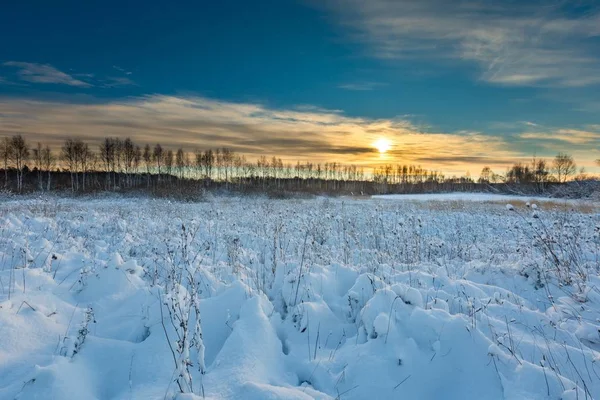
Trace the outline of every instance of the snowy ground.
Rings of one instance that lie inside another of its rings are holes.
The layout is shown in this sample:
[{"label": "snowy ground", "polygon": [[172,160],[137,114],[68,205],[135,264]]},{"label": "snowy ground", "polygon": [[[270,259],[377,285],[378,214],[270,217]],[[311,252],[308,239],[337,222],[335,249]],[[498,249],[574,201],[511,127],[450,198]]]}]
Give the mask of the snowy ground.
[{"label": "snowy ground", "polygon": [[376,199],[394,200],[413,201],[453,201],[476,202],[502,202],[515,201],[528,202],[566,204],[570,204],[591,203],[591,201],[568,199],[553,198],[537,196],[529,196],[511,195],[484,193],[476,193],[454,192],[452,193],[415,194],[380,195],[371,196]]},{"label": "snowy ground", "polygon": [[332,399],[399,398],[417,399],[569,399],[600,398],[600,214],[597,208],[553,209],[541,203],[536,209],[519,202],[510,208],[497,199],[492,203],[421,202],[333,199],[281,201],[218,198],[206,203],[186,204],[144,199],[71,200],[51,198],[0,202],[0,399],[153,399],[157,398]]}]

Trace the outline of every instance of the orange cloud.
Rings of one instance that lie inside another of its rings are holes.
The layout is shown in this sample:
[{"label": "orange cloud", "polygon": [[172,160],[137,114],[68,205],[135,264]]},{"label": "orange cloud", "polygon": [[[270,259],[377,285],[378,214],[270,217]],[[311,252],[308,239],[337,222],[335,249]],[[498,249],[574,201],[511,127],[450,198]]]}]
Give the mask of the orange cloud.
[{"label": "orange cloud", "polygon": [[[159,143],[174,147],[181,146],[189,150],[223,147],[245,154],[251,159],[262,155],[280,157],[288,162],[302,161],[351,163],[369,167],[387,163],[420,164],[427,168],[441,170],[449,174],[463,174],[468,170],[474,175],[478,174],[484,164],[502,170],[515,159],[530,156],[520,152],[517,146],[506,141],[504,137],[487,135],[476,132],[423,132],[406,119],[373,119],[347,116],[340,112],[304,106],[296,109],[272,109],[259,104],[226,102],[202,97],[183,97],[152,95],[99,103],[81,103],[17,99],[0,99],[0,135],[23,134],[30,142],[41,141],[58,148],[66,137],[78,137],[93,143],[107,136],[130,137],[138,143]],[[383,155],[372,145],[381,136],[390,141],[391,148]],[[584,140],[587,136],[579,135],[579,140]]]}]

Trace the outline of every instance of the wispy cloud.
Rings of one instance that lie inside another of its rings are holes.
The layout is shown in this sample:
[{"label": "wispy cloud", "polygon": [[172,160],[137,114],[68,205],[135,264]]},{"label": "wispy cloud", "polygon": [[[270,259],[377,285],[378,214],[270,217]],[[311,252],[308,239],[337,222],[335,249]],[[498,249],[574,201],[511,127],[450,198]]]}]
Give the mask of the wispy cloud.
[{"label": "wispy cloud", "polygon": [[101,81],[100,86],[109,88],[131,86],[138,86],[131,78],[132,72],[118,66],[114,65],[113,64],[112,68],[117,71],[117,76],[109,76],[102,80]]},{"label": "wispy cloud", "polygon": [[338,88],[346,90],[357,91],[370,91],[375,89],[378,87],[384,86],[384,84],[377,82],[356,82],[352,83],[347,83],[338,85]]},{"label": "wispy cloud", "polygon": [[600,131],[589,131],[574,129],[558,129],[548,132],[526,132],[521,134],[519,138],[526,139],[532,139],[543,142],[545,141],[550,142],[560,142],[575,145],[597,145],[600,141]]},{"label": "wispy cloud", "polygon": [[[119,100],[82,102],[50,101],[8,98],[0,99],[0,136],[21,133],[30,141],[42,141],[58,148],[66,137],[78,137],[94,142],[106,136],[130,137],[142,144],[160,143],[175,147],[182,146],[189,150],[222,147],[229,147],[252,158],[262,155],[282,157],[285,161],[308,160],[316,162],[334,161],[359,164],[368,167],[387,163],[418,164],[449,173],[463,174],[466,170],[477,175],[485,164],[500,171],[514,161],[529,160],[534,151],[540,157],[552,157],[559,151],[567,151],[575,156],[579,164],[593,168],[593,161],[600,156],[593,146],[600,141],[600,132],[591,125],[579,128],[537,128],[512,138],[503,135],[469,131],[444,132],[425,130],[407,118],[377,119],[348,116],[338,110],[328,110],[308,105],[287,109],[273,109],[260,104],[222,101],[204,97],[150,95]],[[391,150],[383,156],[374,147],[374,142],[383,136],[392,142]],[[522,123],[521,127],[533,128]]]},{"label": "wispy cloud", "polygon": [[597,3],[591,3],[587,11],[576,16],[565,9],[566,2],[531,2],[467,0],[458,2],[443,0],[325,0],[318,4],[332,11],[335,18],[352,38],[368,44],[374,56],[389,59],[401,59],[414,58],[435,60],[437,64],[457,60],[473,63],[479,67],[480,78],[489,82],[505,85],[539,85],[573,87],[600,84],[600,50],[597,39],[600,35],[600,13]]},{"label": "wispy cloud", "polygon": [[592,125],[587,125],[586,128],[593,131],[598,132],[600,133],[600,124],[590,124]]},{"label": "wispy cloud", "polygon": [[34,83],[55,84],[61,84],[78,87],[88,87],[92,86],[91,84],[82,80],[78,79],[47,64],[42,64],[23,62],[9,61],[2,64],[5,66],[18,68],[17,74],[22,81]]},{"label": "wispy cloud", "polygon": [[[94,141],[106,136],[131,137],[141,143],[157,143],[203,149],[226,146],[252,157],[277,155],[289,161],[310,160],[317,162],[335,161],[372,166],[384,163],[420,163],[426,160],[428,167],[454,171],[462,173],[471,167],[476,174],[484,163],[503,168],[506,159],[522,156],[519,152],[511,149],[502,137],[485,136],[475,133],[469,135],[439,132],[422,133],[419,127],[404,119],[373,119],[347,116],[340,112],[310,107],[299,109],[272,109],[259,104],[226,102],[202,97],[180,97],[153,95],[99,103],[77,103],[16,99],[0,99],[0,135],[23,134],[31,141],[43,141],[58,147],[66,137],[75,136]],[[382,157],[372,144],[380,137],[386,137],[393,143],[392,150]],[[466,164],[459,160],[470,160]]]},{"label": "wispy cloud", "polygon": [[533,122],[529,121],[522,121],[522,123],[526,125],[531,127],[535,127],[539,126],[539,125]]},{"label": "wispy cloud", "polygon": [[[95,87],[104,88],[113,88],[129,86],[135,86],[136,84],[131,78],[131,72],[117,66],[113,66],[115,76],[98,75],[93,73],[84,73],[80,72],[68,74],[48,64],[43,64],[24,62],[9,61],[2,64],[3,66],[17,68],[17,76],[20,81],[24,82],[44,84],[59,84],[83,88]],[[0,84],[18,84],[17,80],[0,79]]]},{"label": "wispy cloud", "polygon": [[132,75],[132,72],[125,69],[121,67],[114,65],[113,64],[113,69],[114,69],[126,75]]},{"label": "wispy cloud", "polygon": [[102,86],[109,88],[116,87],[133,86],[137,84],[133,81],[133,80],[128,77],[109,77],[102,81]]},{"label": "wispy cloud", "polygon": [[572,155],[580,166],[584,166],[589,170],[599,172],[595,160],[600,157],[600,125],[587,125],[580,128],[560,128],[544,127],[538,126],[535,131],[525,131],[516,136],[517,141],[517,145],[533,147],[547,154],[555,154],[559,152],[566,152]]}]

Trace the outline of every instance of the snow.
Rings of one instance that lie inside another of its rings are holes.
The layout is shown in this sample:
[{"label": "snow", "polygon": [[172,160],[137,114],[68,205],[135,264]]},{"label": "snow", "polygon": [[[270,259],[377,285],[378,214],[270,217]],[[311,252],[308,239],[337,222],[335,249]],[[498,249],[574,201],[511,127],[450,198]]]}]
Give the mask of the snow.
[{"label": "snow", "polygon": [[[495,399],[600,398],[600,213],[595,209],[546,209],[543,199],[521,198],[475,194],[454,194],[356,199],[273,200],[218,197],[203,203],[190,204],[148,199],[22,199],[0,202],[0,399],[138,399],[161,398],[194,399],[362,399],[366,398]],[[427,207],[428,201],[450,202],[465,200],[464,207]]]},{"label": "snow", "polygon": [[484,193],[457,192],[453,193],[416,194],[375,195],[371,197],[375,199],[394,200],[419,201],[461,201],[484,202],[500,202],[517,201],[530,202],[535,201],[540,203],[547,202],[555,202],[567,204],[577,204],[583,202],[582,200],[543,197],[537,196],[511,195]]}]

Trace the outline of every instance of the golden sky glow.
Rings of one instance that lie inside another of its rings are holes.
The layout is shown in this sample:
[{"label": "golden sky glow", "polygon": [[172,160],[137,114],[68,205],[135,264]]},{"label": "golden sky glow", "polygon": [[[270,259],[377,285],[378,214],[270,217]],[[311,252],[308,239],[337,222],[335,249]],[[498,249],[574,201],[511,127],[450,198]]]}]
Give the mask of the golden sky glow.
[{"label": "golden sky glow", "polygon": [[390,150],[392,145],[389,139],[383,137],[378,139],[377,140],[374,144],[375,148],[382,154],[384,154]]},{"label": "golden sky glow", "polygon": [[543,130],[539,127],[522,126],[527,130],[516,134],[494,135],[477,132],[437,132],[432,129],[424,133],[408,119],[372,119],[346,116],[342,112],[309,107],[281,110],[271,109],[259,104],[224,102],[202,97],[180,97],[154,95],[100,103],[83,103],[18,99],[0,100],[0,135],[22,134],[30,142],[42,141],[58,149],[66,137],[78,137],[93,143],[106,136],[130,137],[139,144],[159,142],[172,148],[183,147],[189,151],[226,147],[244,154],[252,161],[262,155],[280,157],[287,162],[303,161],[352,163],[368,168],[388,163],[414,164],[441,171],[448,175],[462,175],[468,171],[476,177],[485,165],[501,173],[514,161],[527,161],[535,154],[539,157],[552,157],[559,151],[566,151],[573,155],[580,166],[585,166],[589,172],[595,172],[594,160],[599,158],[600,126],[590,126],[578,130],[568,129]]}]

